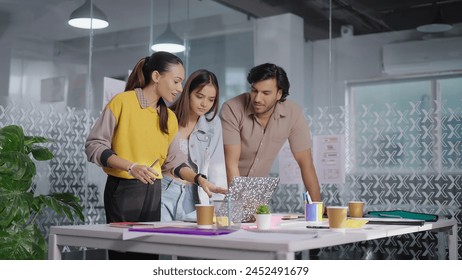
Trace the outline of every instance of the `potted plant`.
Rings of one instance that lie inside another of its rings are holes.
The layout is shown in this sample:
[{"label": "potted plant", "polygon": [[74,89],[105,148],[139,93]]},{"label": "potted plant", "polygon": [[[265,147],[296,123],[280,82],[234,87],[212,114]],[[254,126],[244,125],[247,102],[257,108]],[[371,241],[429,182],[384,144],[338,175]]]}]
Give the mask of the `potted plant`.
[{"label": "potted plant", "polygon": [[260,205],[257,207],[256,214],[256,220],[257,228],[263,230],[269,229],[271,224],[271,214],[270,209],[268,205]]},{"label": "potted plant", "polygon": [[31,155],[35,160],[44,161],[52,159],[53,155],[49,149],[37,144],[49,142],[47,138],[36,136],[25,136],[22,127],[15,125],[11,125],[0,128],[0,259],[46,259],[46,241],[37,224],[37,217],[47,206],[59,215],[65,215],[73,222],[76,215],[80,220],[84,220],[83,212],[78,197],[70,193],[54,193],[47,195],[40,195],[34,196],[32,185],[33,179],[36,174],[36,167]]}]

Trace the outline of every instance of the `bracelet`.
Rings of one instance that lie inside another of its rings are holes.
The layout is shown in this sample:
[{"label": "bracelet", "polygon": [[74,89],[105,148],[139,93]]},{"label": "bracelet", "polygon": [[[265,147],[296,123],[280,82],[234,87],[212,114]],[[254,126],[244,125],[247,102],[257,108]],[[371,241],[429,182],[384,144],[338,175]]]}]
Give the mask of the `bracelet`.
[{"label": "bracelet", "polygon": [[205,174],[198,173],[194,178],[194,183],[198,185],[200,185],[198,181],[199,177],[201,177],[205,179],[207,179],[207,176],[203,175]]},{"label": "bracelet", "polygon": [[134,177],[131,173],[131,171],[134,167],[135,165],[136,167],[137,163],[134,163],[129,167],[127,172],[132,176]]}]

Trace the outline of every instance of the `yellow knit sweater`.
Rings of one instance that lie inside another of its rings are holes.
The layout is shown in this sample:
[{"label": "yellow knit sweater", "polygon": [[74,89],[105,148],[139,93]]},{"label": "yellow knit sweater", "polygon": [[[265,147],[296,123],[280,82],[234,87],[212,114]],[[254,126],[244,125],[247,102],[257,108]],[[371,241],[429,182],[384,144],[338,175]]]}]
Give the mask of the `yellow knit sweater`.
[{"label": "yellow knit sweater", "polygon": [[[157,178],[162,178],[161,171],[161,167],[167,156],[168,147],[173,140],[178,130],[178,125],[176,115],[168,108],[168,126],[169,134],[165,134],[160,130],[159,119],[160,119],[157,109],[150,107],[142,108],[134,90],[116,95],[105,108],[111,111],[115,119],[115,123],[114,132],[112,140],[112,150],[119,156],[125,159],[144,165],[150,166],[155,160],[159,158],[158,162],[153,168],[160,174]],[[108,174],[122,178],[132,178],[127,172],[106,167],[103,170]]]}]

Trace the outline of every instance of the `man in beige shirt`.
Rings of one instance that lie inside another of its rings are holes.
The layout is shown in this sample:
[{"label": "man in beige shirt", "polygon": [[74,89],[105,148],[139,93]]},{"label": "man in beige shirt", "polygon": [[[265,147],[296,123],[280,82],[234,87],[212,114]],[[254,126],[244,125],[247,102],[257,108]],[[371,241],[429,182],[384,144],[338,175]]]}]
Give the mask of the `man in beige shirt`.
[{"label": "man in beige shirt", "polygon": [[220,114],[222,122],[224,149],[228,183],[236,176],[268,176],[274,160],[285,141],[289,141],[291,150],[300,168],[304,184],[313,201],[321,201],[320,188],[312,158],[310,133],[308,124],[300,107],[295,103],[285,99],[289,94],[290,84],[284,69],[274,64],[267,63],[255,67],[250,70],[247,79],[251,86],[251,93],[244,93],[229,100],[223,104]]}]

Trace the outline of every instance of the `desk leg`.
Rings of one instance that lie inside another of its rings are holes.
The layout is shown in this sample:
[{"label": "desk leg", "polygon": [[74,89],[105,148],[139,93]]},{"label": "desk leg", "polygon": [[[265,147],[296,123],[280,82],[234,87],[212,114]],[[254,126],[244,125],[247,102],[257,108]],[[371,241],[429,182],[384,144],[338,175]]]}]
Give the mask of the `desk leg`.
[{"label": "desk leg", "polygon": [[310,258],[310,250],[304,250],[306,251],[301,251],[300,253],[301,255],[301,259],[304,260],[309,260]]},{"label": "desk leg", "polygon": [[440,260],[445,260],[448,252],[449,254],[450,248],[448,241],[451,229],[448,230],[443,232],[441,231],[440,231],[436,233],[438,242],[437,243],[438,259]]},{"label": "desk leg", "polygon": [[457,240],[458,236],[457,231],[457,224],[456,224],[452,226],[452,227],[448,232],[448,243],[449,259],[452,260],[457,260],[458,258],[458,247]]},{"label": "desk leg", "polygon": [[295,258],[295,253],[293,252],[277,252],[276,255],[276,259],[281,260],[294,260]]},{"label": "desk leg", "polygon": [[51,260],[58,260],[62,258],[61,253],[58,247],[57,242],[57,238],[56,234],[51,234],[49,235],[48,244],[48,259]]}]

